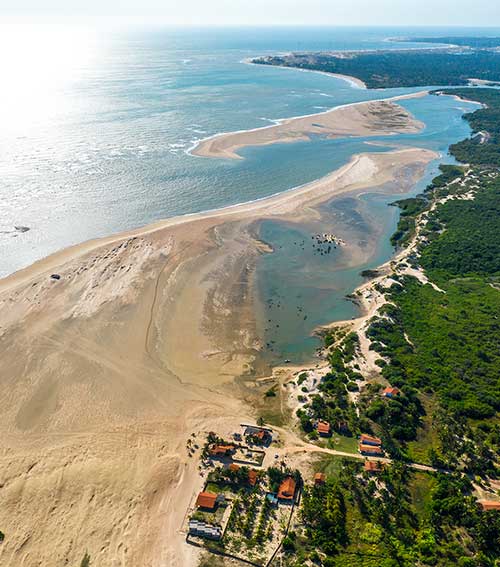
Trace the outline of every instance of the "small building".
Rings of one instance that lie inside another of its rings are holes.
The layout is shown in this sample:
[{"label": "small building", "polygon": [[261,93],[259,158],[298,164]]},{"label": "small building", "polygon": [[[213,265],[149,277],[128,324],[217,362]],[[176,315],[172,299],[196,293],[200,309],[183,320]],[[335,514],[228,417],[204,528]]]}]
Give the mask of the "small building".
[{"label": "small building", "polygon": [[260,427],[254,426],[246,426],[244,433],[244,435],[256,444],[263,445],[271,442],[272,438],[271,431],[267,428]]},{"label": "small building", "polygon": [[194,536],[217,540],[221,539],[222,535],[221,527],[208,524],[207,523],[192,519],[189,522],[189,534]]},{"label": "small building", "polygon": [[396,397],[400,394],[400,390],[398,388],[394,387],[388,387],[383,390],[381,395],[384,397],[388,398],[392,398]]},{"label": "small building", "polygon": [[370,461],[368,460],[364,462],[364,469],[367,473],[371,474],[375,474],[381,472],[382,470],[382,465],[383,464],[378,461]]},{"label": "small building", "polygon": [[268,493],[270,492],[266,493],[266,498],[271,504],[271,505],[275,507],[278,506],[278,500],[277,496],[273,493]]},{"label": "small building", "polygon": [[500,510],[500,501],[480,500],[478,502],[481,507],[483,511],[498,510]]},{"label": "small building", "polygon": [[329,422],[319,420],[316,426],[317,431],[320,436],[325,437],[329,436],[331,432],[331,427]]},{"label": "small building", "polygon": [[295,480],[291,476],[287,476],[282,482],[279,488],[277,496],[279,500],[293,501],[295,496],[296,484]]},{"label": "small building", "polygon": [[250,469],[248,473],[248,479],[249,485],[253,487],[256,486],[258,478],[258,474],[256,470],[254,469]]},{"label": "small building", "polygon": [[214,457],[222,457],[231,455],[234,451],[235,449],[233,445],[215,445],[209,450],[209,454]]},{"label": "small building", "polygon": [[360,443],[359,446],[359,451],[362,455],[369,456],[383,456],[383,450],[378,446],[369,445]]},{"label": "small building", "polygon": [[360,444],[367,445],[378,446],[379,448],[382,444],[382,442],[380,438],[372,436],[366,434],[362,434],[360,437]]},{"label": "small building", "polygon": [[200,493],[197,498],[196,505],[199,508],[212,511],[217,507],[217,505],[224,502],[225,498],[224,494],[217,494],[210,492],[205,491]]},{"label": "small building", "polygon": [[326,481],[326,477],[325,473],[321,473],[319,472],[314,475],[314,483],[316,486],[320,485],[324,485]]}]

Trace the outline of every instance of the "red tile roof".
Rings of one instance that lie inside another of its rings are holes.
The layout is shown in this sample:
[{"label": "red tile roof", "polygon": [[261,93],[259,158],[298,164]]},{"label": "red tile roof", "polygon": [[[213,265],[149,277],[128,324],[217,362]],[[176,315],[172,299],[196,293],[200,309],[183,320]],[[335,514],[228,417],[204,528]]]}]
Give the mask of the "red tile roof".
[{"label": "red tile roof", "polygon": [[280,486],[278,492],[278,498],[286,500],[293,500],[295,493],[296,485],[295,481],[292,477],[288,477],[283,480]]},{"label": "red tile roof", "polygon": [[360,437],[360,443],[363,444],[371,444],[379,446],[383,445],[382,444],[382,442],[380,438],[372,436],[366,434],[362,434]]},{"label": "red tile roof", "polygon": [[210,449],[210,454],[213,455],[225,455],[229,452],[230,452],[234,449],[234,445],[216,445]]},{"label": "red tile roof", "polygon": [[316,473],[314,476],[314,483],[317,484],[324,484],[326,480],[326,475],[323,473]]},{"label": "red tile roof", "polygon": [[240,468],[240,466],[234,463],[231,463],[228,468],[232,471],[235,472],[239,470]]},{"label": "red tile roof", "polygon": [[251,486],[255,486],[258,478],[257,471],[253,469],[250,469],[248,473],[248,481]]},{"label": "red tile roof", "polygon": [[216,505],[217,496],[218,495],[210,492],[202,492],[197,496],[196,506],[202,508],[210,509],[214,509]]},{"label": "red tile roof", "polygon": [[365,461],[364,466],[365,471],[370,472],[380,472],[382,469],[381,463],[377,461]]},{"label": "red tile roof", "polygon": [[395,396],[399,394],[400,392],[400,390],[398,388],[394,387],[387,387],[382,391],[382,395],[385,396]]},{"label": "red tile roof", "polygon": [[361,442],[359,445],[359,449],[360,453],[366,453],[370,454],[383,455],[383,452],[381,448],[377,446],[362,444]]},{"label": "red tile roof", "polygon": [[480,500],[479,503],[483,510],[487,511],[488,510],[500,510],[500,501],[496,501]]},{"label": "red tile roof", "polygon": [[318,433],[323,434],[329,434],[330,432],[330,425],[328,422],[324,421],[318,421],[317,425],[317,429]]}]

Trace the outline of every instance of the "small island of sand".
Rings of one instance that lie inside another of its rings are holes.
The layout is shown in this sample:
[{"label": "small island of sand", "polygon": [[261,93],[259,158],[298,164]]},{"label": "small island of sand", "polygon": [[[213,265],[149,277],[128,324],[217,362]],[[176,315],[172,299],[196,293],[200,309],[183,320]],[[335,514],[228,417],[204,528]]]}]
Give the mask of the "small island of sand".
[{"label": "small island of sand", "polygon": [[259,146],[277,143],[289,143],[309,140],[311,135],[320,135],[329,138],[376,136],[403,133],[417,133],[425,126],[413,117],[408,111],[394,101],[406,98],[422,96],[428,93],[424,91],[391,99],[372,101],[341,106],[325,112],[302,117],[286,119],[274,125],[240,132],[223,133],[201,141],[191,150],[191,154],[203,157],[242,159],[237,150],[250,146]]}]

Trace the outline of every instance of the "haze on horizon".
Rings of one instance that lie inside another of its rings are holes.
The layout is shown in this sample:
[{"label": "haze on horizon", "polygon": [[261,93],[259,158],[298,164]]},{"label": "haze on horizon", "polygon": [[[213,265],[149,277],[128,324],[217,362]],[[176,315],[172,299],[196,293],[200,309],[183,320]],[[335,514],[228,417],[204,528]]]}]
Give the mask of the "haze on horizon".
[{"label": "haze on horizon", "polygon": [[46,0],[43,4],[36,0],[5,0],[0,8],[0,20],[26,20],[75,21],[100,25],[222,25],[306,25],[423,26],[468,26],[489,27],[500,26],[500,4],[489,0],[476,0],[473,4],[468,0],[421,0],[417,3],[412,0],[256,0],[250,2],[243,0],[156,0],[109,0],[104,3],[100,0]]}]

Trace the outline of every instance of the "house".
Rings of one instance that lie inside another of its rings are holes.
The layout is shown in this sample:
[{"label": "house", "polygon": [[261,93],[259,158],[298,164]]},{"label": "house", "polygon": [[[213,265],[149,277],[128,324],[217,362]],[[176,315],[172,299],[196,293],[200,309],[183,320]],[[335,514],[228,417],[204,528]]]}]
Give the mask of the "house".
[{"label": "house", "polygon": [[189,522],[189,534],[194,536],[217,540],[221,539],[222,535],[221,527],[208,524],[207,523],[191,519]]},{"label": "house", "polygon": [[233,445],[215,445],[209,450],[209,454],[214,457],[222,457],[231,455],[234,451],[235,449]]},{"label": "house", "polygon": [[400,390],[398,388],[394,387],[386,387],[382,392],[382,397],[390,398],[394,398],[400,394]]},{"label": "house", "polygon": [[288,476],[282,482],[279,488],[277,496],[279,500],[292,501],[294,500],[295,493],[296,487],[296,482],[292,477]]},{"label": "house", "polygon": [[264,445],[271,442],[272,438],[271,431],[267,428],[252,426],[247,426],[244,431],[244,435],[256,444]]},{"label": "house", "polygon": [[359,451],[362,455],[369,456],[383,456],[383,450],[379,447],[371,445],[360,443],[359,446]]},{"label": "house", "polygon": [[368,461],[368,460],[364,462],[364,469],[367,473],[371,474],[375,474],[382,471],[382,464],[378,461]]},{"label": "house", "polygon": [[362,434],[360,437],[360,444],[367,445],[378,446],[379,448],[382,444],[382,442],[380,438],[372,436],[366,434]]},{"label": "house", "polygon": [[223,494],[217,494],[210,492],[202,492],[197,496],[196,507],[204,509],[214,511],[218,504],[225,502],[225,498]]},{"label": "house", "polygon": [[258,478],[258,474],[256,470],[254,469],[250,469],[248,473],[248,481],[250,485],[250,486],[254,487],[257,483]]},{"label": "house", "polygon": [[314,483],[316,486],[320,485],[324,485],[326,480],[326,475],[323,473],[316,473],[314,476]]},{"label": "house", "polygon": [[478,502],[481,507],[483,511],[498,510],[500,510],[500,501],[479,500]]},{"label": "house", "polygon": [[[249,469],[248,474],[248,481],[249,485],[253,487],[257,484],[258,478],[258,472],[254,469]],[[233,472],[237,472],[241,468],[238,464],[234,463],[231,463],[228,468],[230,470]]]},{"label": "house", "polygon": [[329,422],[319,420],[317,424],[316,428],[319,435],[323,437],[326,437],[330,435],[331,431],[331,427]]}]

